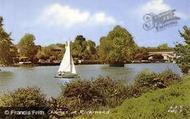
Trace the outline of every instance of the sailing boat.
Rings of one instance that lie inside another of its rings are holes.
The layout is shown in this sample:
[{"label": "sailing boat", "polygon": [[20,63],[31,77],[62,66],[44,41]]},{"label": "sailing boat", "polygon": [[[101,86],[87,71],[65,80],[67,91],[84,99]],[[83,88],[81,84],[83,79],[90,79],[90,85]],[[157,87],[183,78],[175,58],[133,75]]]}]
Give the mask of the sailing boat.
[{"label": "sailing boat", "polygon": [[55,77],[58,78],[74,78],[79,77],[77,73],[76,72],[76,71],[73,59],[71,55],[70,48],[70,42],[68,42],[66,49],[66,51],[62,60],[60,66],[58,70],[58,76]]}]

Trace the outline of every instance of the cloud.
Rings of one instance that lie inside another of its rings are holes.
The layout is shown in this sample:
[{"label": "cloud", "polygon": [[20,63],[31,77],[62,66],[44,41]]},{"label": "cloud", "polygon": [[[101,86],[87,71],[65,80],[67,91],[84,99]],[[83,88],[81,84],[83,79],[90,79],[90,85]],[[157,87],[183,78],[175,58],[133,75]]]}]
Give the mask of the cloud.
[{"label": "cloud", "polygon": [[[138,11],[142,14],[153,13],[157,14],[165,11],[174,9],[176,8],[172,8],[170,5],[166,4],[164,0],[150,0],[150,1],[141,6],[139,10]],[[176,15],[177,16],[184,20],[188,20],[190,17],[186,14],[177,10],[176,11],[175,13]]]},{"label": "cloud", "polygon": [[90,17],[92,18],[89,18],[89,21],[93,22],[97,24],[101,23],[114,24],[116,23],[116,20],[112,17],[108,16],[104,13],[103,12],[99,12],[99,13],[94,14]]},{"label": "cloud", "polygon": [[96,25],[103,24],[112,25],[116,23],[116,20],[111,16],[106,15],[104,12],[100,12],[96,13],[93,14],[88,11],[82,11],[78,9],[74,8],[69,7],[71,6],[63,5],[56,3],[57,4],[53,4],[44,9],[40,15],[39,19],[38,17],[38,22],[47,24],[48,25],[58,26],[71,27],[80,24],[92,25]]},{"label": "cloud", "polygon": [[171,7],[165,3],[164,4],[164,0],[150,0],[150,1],[146,3],[146,4],[141,7],[141,10],[146,13],[152,12],[157,13],[158,13],[172,9],[171,8]]}]

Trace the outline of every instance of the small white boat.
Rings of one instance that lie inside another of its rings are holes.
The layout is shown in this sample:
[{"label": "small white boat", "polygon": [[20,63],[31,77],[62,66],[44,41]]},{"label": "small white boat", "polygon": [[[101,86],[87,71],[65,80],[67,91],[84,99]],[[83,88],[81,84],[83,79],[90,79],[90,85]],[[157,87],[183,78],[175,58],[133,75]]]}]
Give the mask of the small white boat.
[{"label": "small white boat", "polygon": [[54,77],[57,78],[76,78],[80,76],[76,73],[76,71],[73,59],[71,55],[70,48],[70,42],[67,43],[69,44],[67,44],[65,53],[59,68],[58,71],[58,75]]}]

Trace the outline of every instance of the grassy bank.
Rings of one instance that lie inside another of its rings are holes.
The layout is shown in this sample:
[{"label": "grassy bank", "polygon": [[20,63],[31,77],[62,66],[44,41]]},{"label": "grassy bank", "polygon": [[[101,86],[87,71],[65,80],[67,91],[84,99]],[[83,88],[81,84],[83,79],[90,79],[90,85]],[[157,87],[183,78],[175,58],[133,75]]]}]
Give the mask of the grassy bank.
[{"label": "grassy bank", "polygon": [[[148,92],[137,98],[126,99],[122,104],[123,105],[116,107],[118,108],[111,109],[109,114],[99,114],[93,115],[92,119],[189,119],[190,117],[190,75],[183,77],[183,81],[180,82],[172,85],[167,88],[155,90],[155,91]],[[83,117],[78,117],[78,119],[91,118],[88,116],[81,116]]]}]

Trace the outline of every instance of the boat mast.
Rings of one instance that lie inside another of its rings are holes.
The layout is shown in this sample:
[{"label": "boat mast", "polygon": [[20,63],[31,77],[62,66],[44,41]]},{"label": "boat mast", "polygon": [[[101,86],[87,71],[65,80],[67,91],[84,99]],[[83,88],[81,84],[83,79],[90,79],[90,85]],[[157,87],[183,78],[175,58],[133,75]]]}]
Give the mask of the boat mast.
[{"label": "boat mast", "polygon": [[70,72],[72,72],[72,59],[70,47],[70,41],[68,41],[68,47],[70,55]]}]

